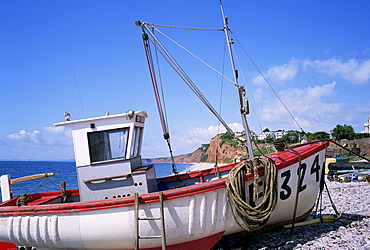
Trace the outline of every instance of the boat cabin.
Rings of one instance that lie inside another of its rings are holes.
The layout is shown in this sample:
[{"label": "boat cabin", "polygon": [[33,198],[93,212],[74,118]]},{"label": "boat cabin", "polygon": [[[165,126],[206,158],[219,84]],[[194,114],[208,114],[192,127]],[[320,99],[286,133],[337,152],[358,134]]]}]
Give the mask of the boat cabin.
[{"label": "boat cabin", "polygon": [[157,190],[156,177],[153,165],[142,166],[141,153],[144,125],[147,114],[145,111],[128,111],[127,113],[70,121],[54,124],[57,127],[62,126],[70,128],[72,132],[77,172],[78,182],[80,193],[80,201],[87,201],[126,197],[132,196],[137,192],[141,194],[152,192]]}]

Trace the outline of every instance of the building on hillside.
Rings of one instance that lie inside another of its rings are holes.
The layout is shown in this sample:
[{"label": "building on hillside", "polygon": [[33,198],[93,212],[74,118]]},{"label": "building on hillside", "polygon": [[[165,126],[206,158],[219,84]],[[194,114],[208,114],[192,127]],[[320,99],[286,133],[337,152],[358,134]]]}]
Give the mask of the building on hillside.
[{"label": "building on hillside", "polygon": [[253,140],[264,140],[268,137],[270,137],[274,140],[280,138],[284,135],[288,133],[284,131],[268,131],[266,132],[256,133],[252,132],[251,135]]},{"label": "building on hillside", "polygon": [[283,135],[287,134],[287,132],[283,131],[276,131],[275,133],[274,131],[275,139],[277,139],[283,137]]},{"label": "building on hillside", "polygon": [[364,124],[364,133],[366,133],[370,134],[370,116],[368,119],[368,122]]}]

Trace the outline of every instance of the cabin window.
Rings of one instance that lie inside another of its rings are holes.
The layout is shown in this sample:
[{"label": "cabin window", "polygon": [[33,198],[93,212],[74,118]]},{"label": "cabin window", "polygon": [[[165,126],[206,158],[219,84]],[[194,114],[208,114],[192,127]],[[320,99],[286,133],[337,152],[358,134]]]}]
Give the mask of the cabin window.
[{"label": "cabin window", "polygon": [[111,160],[116,159],[125,158],[126,148],[128,136],[128,128],[124,128],[122,129],[118,129],[106,131],[103,131],[88,133],[88,139],[89,143],[90,155],[91,162],[97,162]]},{"label": "cabin window", "polygon": [[142,141],[141,143],[142,138],[143,128],[139,127],[135,127],[134,130],[133,136],[133,140],[131,150],[131,157],[136,157],[140,155],[141,147]]}]

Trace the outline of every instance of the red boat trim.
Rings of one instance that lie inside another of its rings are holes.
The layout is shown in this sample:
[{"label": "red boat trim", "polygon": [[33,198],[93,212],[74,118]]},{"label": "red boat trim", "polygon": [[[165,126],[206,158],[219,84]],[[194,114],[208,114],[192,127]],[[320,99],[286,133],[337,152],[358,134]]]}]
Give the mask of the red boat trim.
[{"label": "red boat trim", "polygon": [[[277,165],[279,170],[296,163],[299,161],[297,155],[298,154],[291,150],[287,150],[282,152],[278,152],[267,156],[274,160]],[[210,168],[204,170],[196,171],[175,176],[170,176],[157,179],[166,182],[174,182],[178,181],[178,177],[181,180],[198,177],[200,178],[200,183],[203,179],[203,176],[217,173],[214,168]],[[324,149],[329,146],[329,142],[320,142],[313,144],[309,144],[305,145],[295,148],[301,155],[301,159],[303,160]],[[235,167],[238,163],[234,163],[226,165],[219,166],[219,172],[228,171]],[[249,178],[253,178],[252,174]]]},{"label": "red boat trim", "polygon": [[0,249],[3,250],[16,250],[18,249],[16,245],[12,243],[6,242],[0,242]]},{"label": "red boat trim", "polygon": [[[3,202],[0,205],[0,216],[32,215],[41,214],[49,214],[70,213],[108,209],[121,207],[134,206],[134,196],[130,197],[95,201],[54,204],[16,207],[14,206],[4,206]],[[195,185],[164,191],[163,193],[166,200],[176,199],[225,188],[225,178],[222,179]],[[282,152],[276,153],[270,156],[274,160],[280,170],[298,162],[298,158],[295,152],[287,150]],[[329,142],[318,142],[318,143],[301,146],[294,149],[301,153],[301,159],[303,160],[311,156],[324,149],[328,146]],[[159,197],[158,192],[141,195],[140,198],[140,202],[144,204],[159,202]],[[214,173],[215,169],[207,169],[205,170],[192,172],[178,176],[181,179],[185,179]],[[235,166],[236,163],[228,165],[221,166],[220,171],[231,169]],[[177,178],[173,176],[158,179],[167,182]],[[247,174],[247,180],[253,179],[252,174]],[[50,192],[48,193],[43,193],[42,195],[52,194],[56,192]]]}]

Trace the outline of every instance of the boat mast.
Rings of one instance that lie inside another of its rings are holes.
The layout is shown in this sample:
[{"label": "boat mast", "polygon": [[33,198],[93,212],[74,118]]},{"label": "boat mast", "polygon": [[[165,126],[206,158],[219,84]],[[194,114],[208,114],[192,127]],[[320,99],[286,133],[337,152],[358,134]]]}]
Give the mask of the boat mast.
[{"label": "boat mast", "polygon": [[242,124],[244,129],[244,133],[245,133],[244,137],[247,143],[247,147],[249,155],[249,158],[253,158],[254,156],[249,130],[249,127],[247,121],[247,114],[249,113],[249,109],[247,99],[245,95],[245,91],[246,92],[243,86],[239,86],[238,81],[238,74],[236,69],[235,68],[234,60],[231,46],[233,43],[232,39],[230,39],[229,33],[228,20],[224,13],[222,2],[221,0],[220,1],[220,6],[224,24],[224,31],[228,48],[230,60],[231,65],[233,74],[234,82],[235,88],[236,86],[237,95],[239,102]]}]

